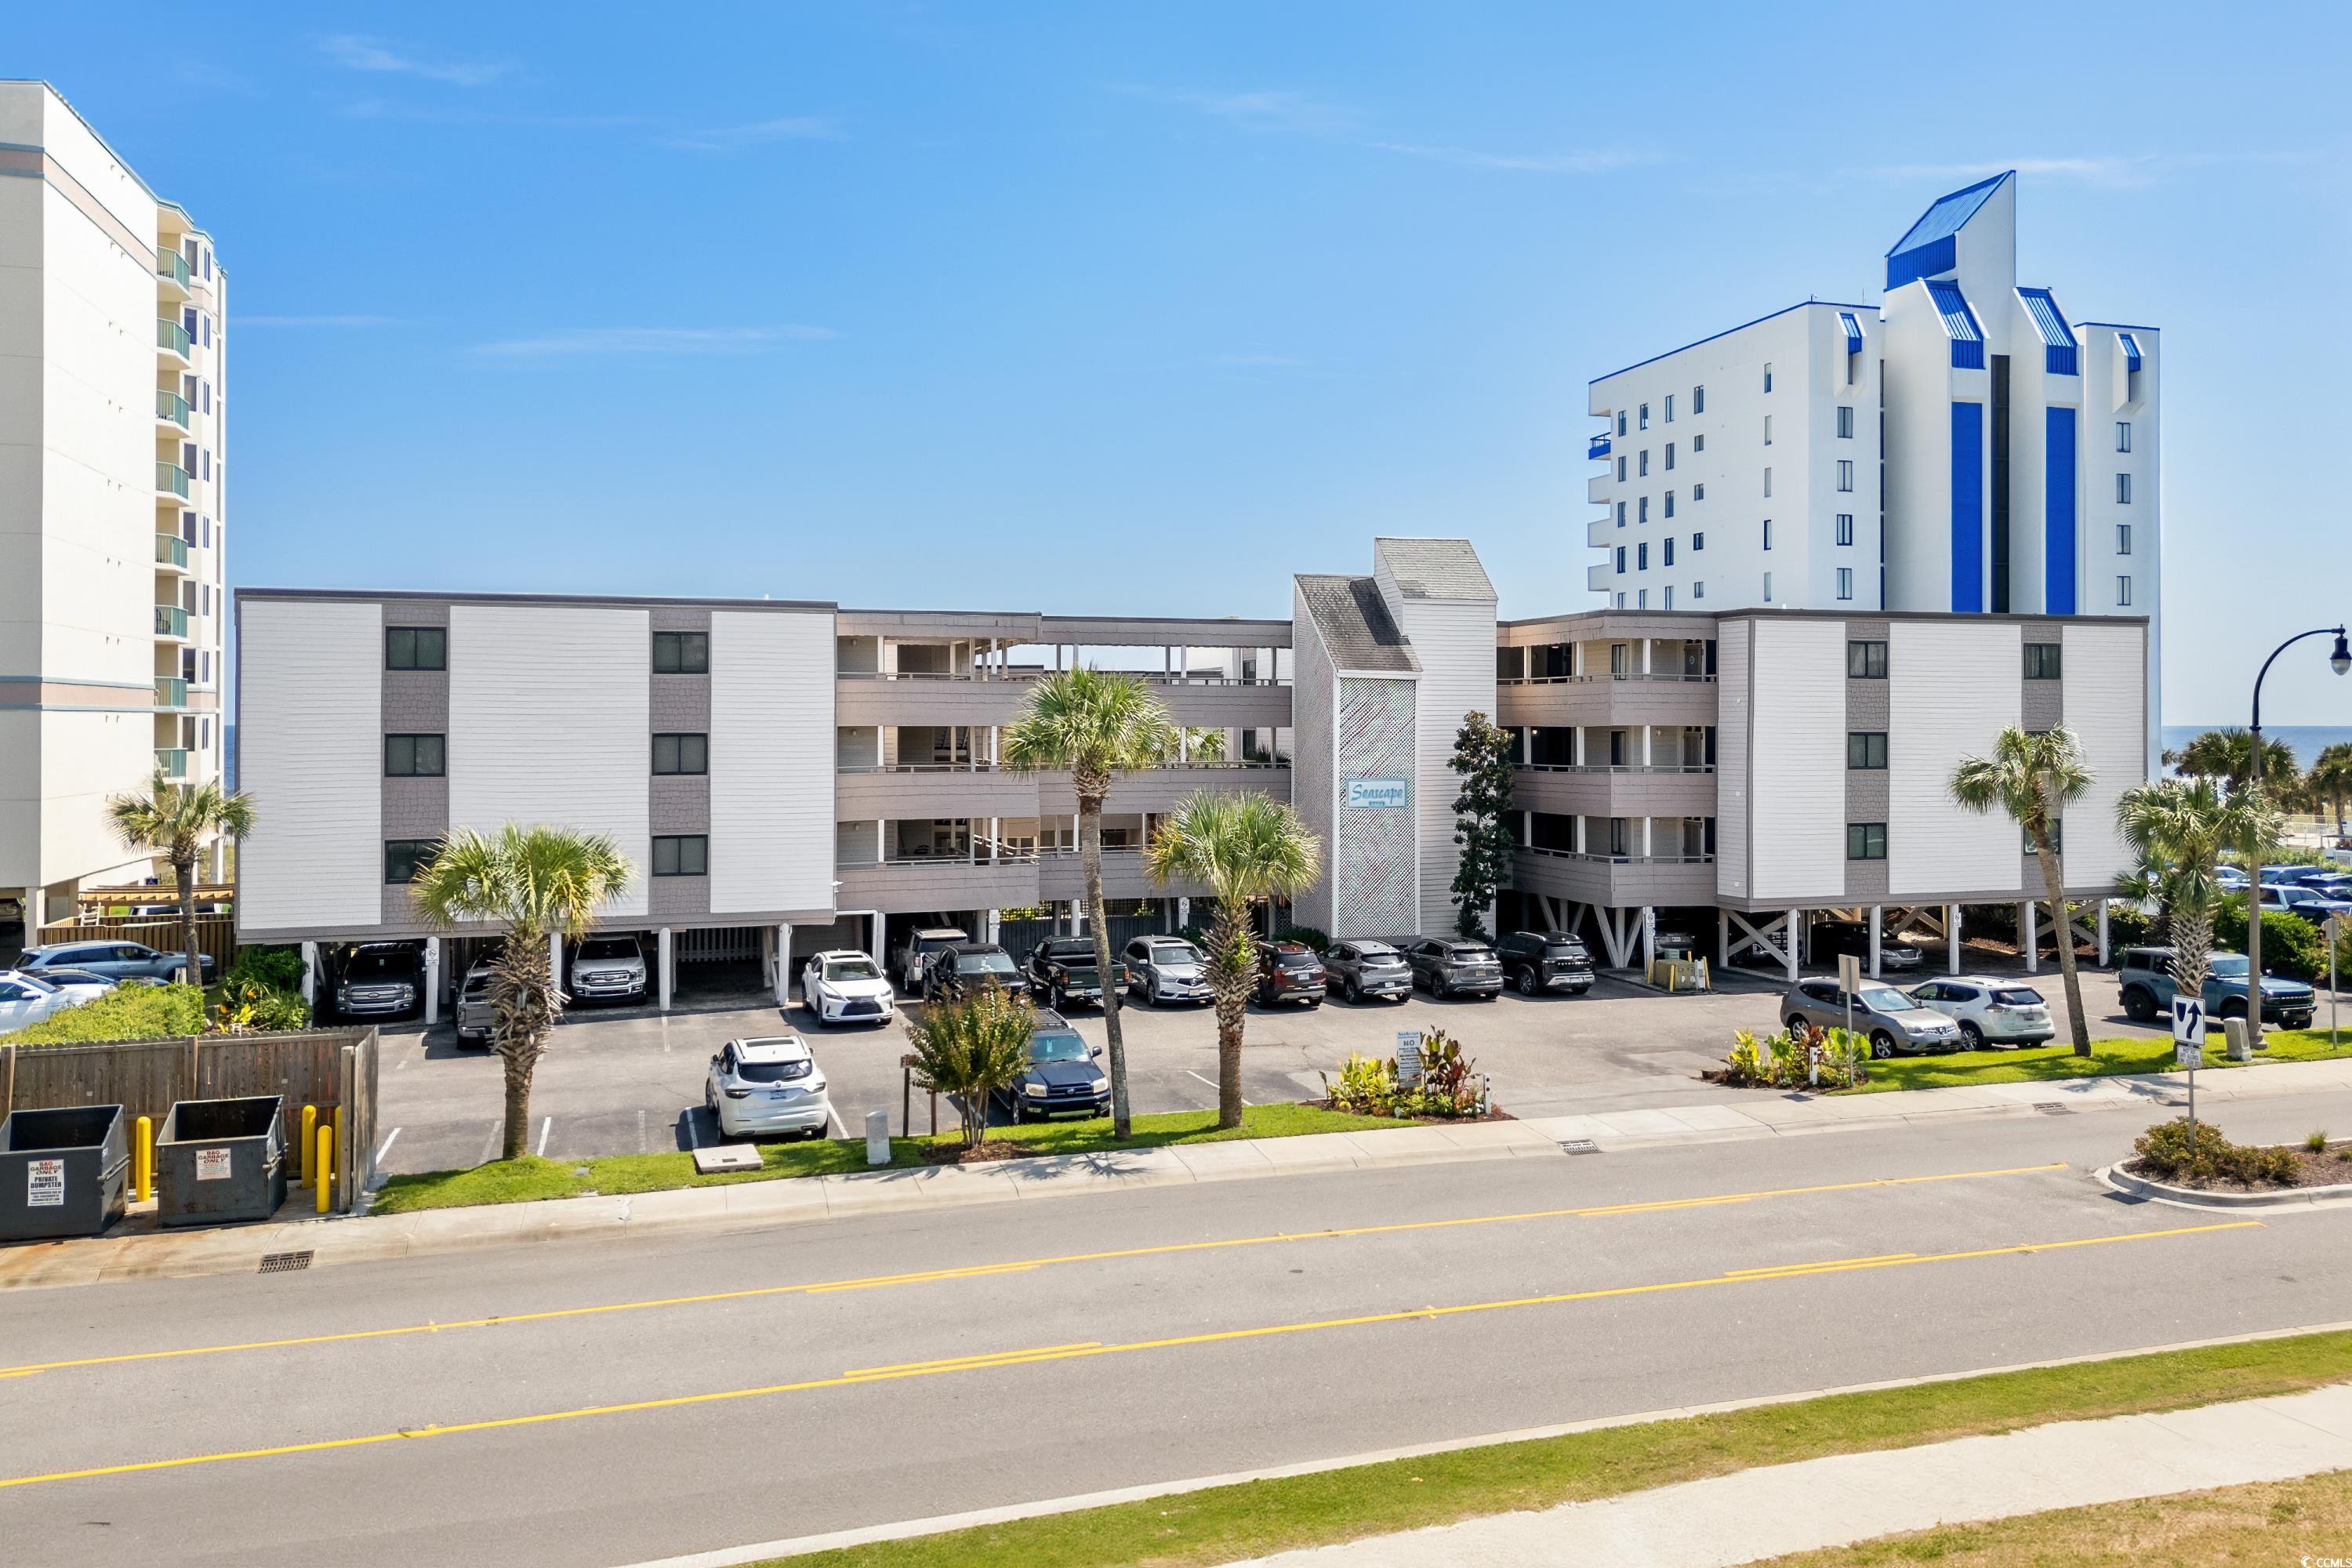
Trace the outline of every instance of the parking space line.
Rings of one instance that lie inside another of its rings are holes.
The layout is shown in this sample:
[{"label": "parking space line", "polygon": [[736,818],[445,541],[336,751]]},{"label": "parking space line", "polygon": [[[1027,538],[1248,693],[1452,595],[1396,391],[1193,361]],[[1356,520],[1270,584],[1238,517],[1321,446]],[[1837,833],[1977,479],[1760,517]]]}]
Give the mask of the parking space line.
[{"label": "parking space line", "polygon": [[402,1131],[402,1127],[394,1126],[383,1141],[375,1153],[373,1163],[380,1167],[386,1155]]},{"label": "parking space line", "polygon": [[[1181,1070],[1222,1095],[1222,1089],[1217,1081],[1188,1068]],[[1246,1107],[1253,1102],[1244,1098],[1242,1103]]]},{"label": "parking space line", "polygon": [[543,1119],[541,1133],[537,1142],[535,1152],[540,1157],[544,1158],[551,1127],[551,1115]]}]

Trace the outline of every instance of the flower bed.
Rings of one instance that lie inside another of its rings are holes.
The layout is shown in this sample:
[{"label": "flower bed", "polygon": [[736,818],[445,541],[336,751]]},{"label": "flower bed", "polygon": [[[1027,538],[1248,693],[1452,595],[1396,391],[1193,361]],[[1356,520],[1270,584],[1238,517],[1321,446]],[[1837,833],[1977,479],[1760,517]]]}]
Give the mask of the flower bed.
[{"label": "flower bed", "polygon": [[2300,1147],[2237,1145],[2230,1142],[2211,1122],[2199,1123],[2192,1131],[2185,1120],[2153,1126],[2135,1142],[2135,1156],[2119,1167],[2126,1174],[2192,1191],[2241,1194],[2293,1191],[2296,1189],[2352,1184],[2352,1145],[2328,1142],[2324,1133],[2315,1133]]}]

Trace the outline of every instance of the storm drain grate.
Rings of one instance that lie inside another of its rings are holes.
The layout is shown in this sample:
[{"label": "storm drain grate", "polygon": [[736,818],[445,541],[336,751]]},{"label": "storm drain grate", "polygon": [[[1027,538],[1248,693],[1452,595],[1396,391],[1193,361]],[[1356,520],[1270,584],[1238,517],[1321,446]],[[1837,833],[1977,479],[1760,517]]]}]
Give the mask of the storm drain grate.
[{"label": "storm drain grate", "polygon": [[305,1270],[310,1264],[315,1254],[312,1250],[264,1254],[259,1262],[257,1272],[265,1274]]},{"label": "storm drain grate", "polygon": [[1599,1153],[1597,1143],[1591,1139],[1573,1139],[1561,1141],[1559,1145],[1563,1152],[1571,1155]]},{"label": "storm drain grate", "polygon": [[2061,1115],[2071,1114],[2071,1108],[2061,1102],[2034,1102],[2034,1109],[2041,1113],[2050,1115]]}]

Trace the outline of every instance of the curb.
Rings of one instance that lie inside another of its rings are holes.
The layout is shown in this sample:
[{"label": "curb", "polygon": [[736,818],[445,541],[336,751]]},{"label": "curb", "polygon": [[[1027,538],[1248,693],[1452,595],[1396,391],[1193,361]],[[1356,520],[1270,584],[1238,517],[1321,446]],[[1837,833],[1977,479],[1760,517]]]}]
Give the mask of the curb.
[{"label": "curb", "polygon": [[2352,1184],[2338,1184],[2323,1186],[2254,1193],[2211,1192],[2169,1184],[2127,1173],[2120,1162],[2094,1172],[2094,1178],[2112,1188],[2147,1200],[2162,1202],[2184,1208],[2228,1211],[2256,1209],[2311,1209],[2341,1207],[2352,1204]]}]

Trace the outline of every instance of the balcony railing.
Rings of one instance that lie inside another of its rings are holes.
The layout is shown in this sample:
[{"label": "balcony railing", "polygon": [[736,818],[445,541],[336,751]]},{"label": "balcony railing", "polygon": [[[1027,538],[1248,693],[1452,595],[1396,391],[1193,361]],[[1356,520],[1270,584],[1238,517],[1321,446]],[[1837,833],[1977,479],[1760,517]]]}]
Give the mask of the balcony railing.
[{"label": "balcony railing", "polygon": [[1712,854],[1660,854],[1642,855],[1567,850],[1524,845],[1515,847],[1523,852],[1543,857],[1585,863],[1642,866],[1712,864],[1717,858]]},{"label": "balcony railing", "polygon": [[166,778],[173,780],[184,780],[188,774],[188,751],[178,748],[155,748],[156,770]]},{"label": "balcony railing", "polygon": [[1611,437],[1604,434],[1591,437],[1588,449],[1588,456],[1590,460],[1599,460],[1610,458],[1612,451]]},{"label": "balcony railing", "polygon": [[182,710],[187,707],[187,680],[179,677],[156,677],[154,683],[156,706],[163,709]]},{"label": "balcony railing", "polygon": [[156,268],[159,278],[171,279],[185,289],[192,284],[192,270],[184,255],[175,248],[159,247],[156,251]]},{"label": "balcony railing", "polygon": [[190,496],[190,480],[188,473],[177,464],[159,459],[156,463],[156,488],[159,494],[169,493],[185,500]]},{"label": "balcony railing", "polygon": [[155,393],[156,416],[158,419],[173,423],[184,430],[189,428],[191,417],[191,407],[184,396],[171,389],[158,387]]},{"label": "balcony railing", "polygon": [[[837,671],[837,679],[845,680],[1009,683],[1036,681],[1048,672],[1032,668],[1016,668],[1005,671],[950,672],[939,671]],[[1185,674],[1171,672],[1127,671],[1137,679],[1154,685],[1255,687],[1290,687],[1293,683],[1289,678],[1242,678],[1202,673]]]},{"label": "balcony railing", "polygon": [[154,632],[156,636],[178,637],[185,637],[188,634],[188,611],[178,605],[158,605],[154,606]]},{"label": "balcony railing", "polygon": [[1630,681],[1682,684],[1717,683],[1717,677],[1713,675],[1655,671],[1647,673],[1634,672],[1558,676],[1503,677],[1496,679],[1497,686],[1522,686],[1594,683],[1608,681]]},{"label": "balcony railing", "polygon": [[1588,774],[1712,774],[1716,770],[1715,765],[1700,763],[1600,764],[1567,764],[1525,763],[1517,764],[1520,771],[1541,773]]},{"label": "balcony railing", "polygon": [[[837,763],[836,773],[842,774],[930,774],[993,773],[1017,772],[1003,765],[982,759],[976,763],[949,762],[884,763]],[[1171,760],[1156,764],[1150,771],[1190,772],[1286,769],[1291,765],[1286,758],[1270,762],[1181,761]]]},{"label": "balcony railing", "polygon": [[157,318],[157,345],[159,349],[171,351],[184,358],[190,356],[191,345],[189,334],[181,323],[165,318]]},{"label": "balcony railing", "polygon": [[184,541],[177,535],[159,532],[155,537],[155,562],[159,564],[169,565],[184,570],[188,566],[188,548]]}]

